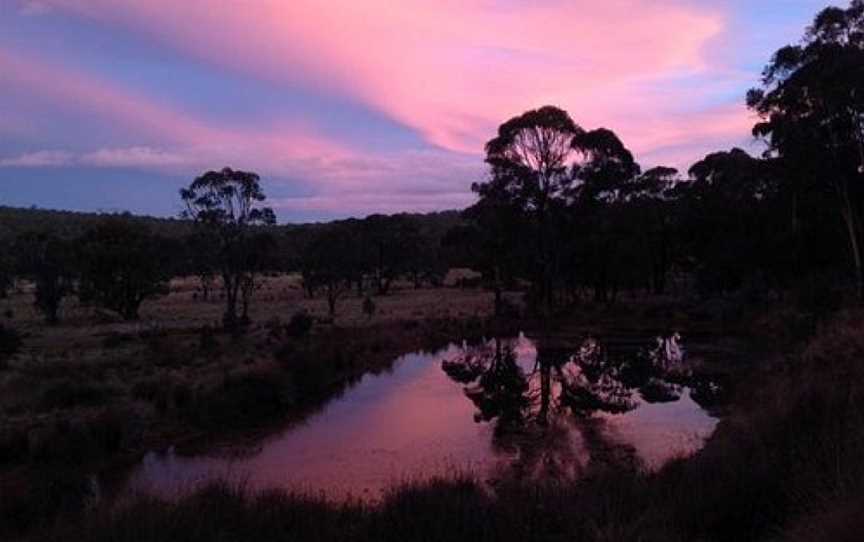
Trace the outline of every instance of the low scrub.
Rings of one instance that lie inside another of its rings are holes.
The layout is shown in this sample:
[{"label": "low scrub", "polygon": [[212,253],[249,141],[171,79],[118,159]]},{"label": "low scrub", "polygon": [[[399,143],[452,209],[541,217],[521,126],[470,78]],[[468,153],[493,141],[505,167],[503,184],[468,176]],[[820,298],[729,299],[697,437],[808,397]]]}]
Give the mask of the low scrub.
[{"label": "low scrub", "polygon": [[100,383],[85,380],[83,381],[69,377],[57,379],[45,385],[42,391],[40,401],[40,407],[45,410],[51,410],[61,408],[66,409],[81,406],[101,406],[106,404],[117,391],[110,386]]},{"label": "low scrub", "polygon": [[21,346],[22,342],[20,335],[15,330],[0,323],[0,370],[6,369],[10,358],[17,353]]}]

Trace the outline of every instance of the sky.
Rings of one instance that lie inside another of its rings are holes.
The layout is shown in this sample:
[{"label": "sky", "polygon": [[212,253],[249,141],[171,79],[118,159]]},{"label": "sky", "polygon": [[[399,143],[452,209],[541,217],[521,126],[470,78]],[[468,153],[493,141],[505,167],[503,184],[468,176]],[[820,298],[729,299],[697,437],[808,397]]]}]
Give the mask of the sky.
[{"label": "sky", "polygon": [[400,211],[419,212],[463,208],[475,201],[469,185],[484,178],[483,147],[504,120],[547,103],[564,108],[583,129],[608,128],[616,132],[644,167],[667,165],[684,170],[707,153],[736,146],[760,152],[750,133],[755,118],[744,106],[744,96],[777,48],[798,41],[815,14],[830,3],[823,0],[305,0],[0,0],[0,204],[93,211],[122,211],[171,217],[180,211],[179,189],[207,170],[228,166],[257,172],[280,222],[304,222]]}]

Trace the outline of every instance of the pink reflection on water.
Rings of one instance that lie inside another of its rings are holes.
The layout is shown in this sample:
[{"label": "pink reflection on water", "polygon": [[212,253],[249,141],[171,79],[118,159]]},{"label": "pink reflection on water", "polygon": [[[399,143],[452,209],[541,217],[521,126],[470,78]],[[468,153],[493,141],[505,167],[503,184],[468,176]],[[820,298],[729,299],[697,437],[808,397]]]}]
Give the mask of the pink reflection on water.
[{"label": "pink reflection on water", "polygon": [[705,440],[714,430],[717,420],[711,417],[692,400],[689,389],[685,389],[680,399],[674,402],[650,404],[640,399],[637,408],[625,414],[600,414],[607,423],[608,434],[610,438],[634,447],[639,457],[648,468],[654,469],[658,468],[671,459],[681,456],[690,455],[701,448]]},{"label": "pink reflection on water", "polygon": [[[209,456],[183,457],[172,452],[149,453],[131,475],[129,488],[169,495],[190,490],[203,482],[224,478],[245,484],[252,489],[285,487],[338,499],[351,496],[375,498],[395,483],[468,470],[485,478],[500,476],[509,466],[542,465],[568,457],[576,470],[587,461],[588,452],[576,426],[559,419],[566,427],[554,437],[549,435],[529,452],[541,457],[527,457],[524,445],[510,449],[494,444],[492,424],[474,422],[475,406],[465,397],[462,386],[450,380],[441,368],[441,362],[457,355],[461,349],[453,346],[433,354],[416,352],[399,358],[391,372],[365,376],[359,383],[302,423],[262,442],[259,449],[240,457]],[[717,421],[703,412],[686,391],[677,403],[640,404],[640,408],[622,415],[600,415],[609,439],[634,447],[646,464],[653,467],[676,455],[698,449]],[[536,357],[536,347],[522,336],[513,344],[520,366],[530,370]]]}]

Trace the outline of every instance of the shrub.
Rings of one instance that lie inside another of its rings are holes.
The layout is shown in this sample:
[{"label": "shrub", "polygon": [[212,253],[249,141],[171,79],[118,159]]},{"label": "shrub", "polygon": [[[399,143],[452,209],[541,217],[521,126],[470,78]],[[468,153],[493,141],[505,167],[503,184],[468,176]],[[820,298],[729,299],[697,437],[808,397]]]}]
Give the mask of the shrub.
[{"label": "shrub", "polygon": [[47,411],[58,408],[70,408],[80,406],[101,406],[108,402],[115,390],[105,385],[84,381],[80,381],[70,378],[63,378],[50,383],[43,389],[40,399],[40,406]]},{"label": "shrub", "polygon": [[374,302],[370,296],[365,296],[362,307],[363,313],[366,315],[367,319],[371,319],[374,314],[375,314],[376,310],[376,306]]},{"label": "shrub", "polygon": [[25,431],[19,428],[14,427],[0,428],[0,464],[19,460],[27,455],[27,436]]},{"label": "shrub", "polygon": [[194,423],[202,427],[239,428],[245,429],[271,420],[284,413],[287,405],[291,402],[291,385],[280,372],[262,370],[229,375],[220,387],[204,392],[193,393],[188,387],[175,387],[173,396],[176,406]]},{"label": "shrub", "polygon": [[118,348],[133,341],[134,337],[132,335],[118,332],[110,332],[102,339],[102,346],[107,349],[111,349]]},{"label": "shrub", "polygon": [[219,343],[215,336],[213,328],[208,325],[204,325],[199,332],[199,349],[203,352],[211,352],[217,349],[219,345]]},{"label": "shrub", "polygon": [[299,311],[292,316],[289,322],[285,327],[285,332],[289,337],[296,338],[303,338],[308,336],[311,331],[314,324],[314,320],[308,312],[304,311]]},{"label": "shrub", "polygon": [[6,368],[9,359],[19,351],[22,342],[20,335],[13,329],[0,324],[0,370]]}]

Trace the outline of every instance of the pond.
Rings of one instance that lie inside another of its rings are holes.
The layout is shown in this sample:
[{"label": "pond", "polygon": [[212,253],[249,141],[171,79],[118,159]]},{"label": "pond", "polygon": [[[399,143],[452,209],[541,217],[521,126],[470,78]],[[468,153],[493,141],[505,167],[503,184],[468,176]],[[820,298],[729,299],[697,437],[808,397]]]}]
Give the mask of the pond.
[{"label": "pond", "polygon": [[129,488],[168,495],[191,490],[203,482],[227,478],[257,489],[283,487],[336,498],[350,496],[374,499],[392,484],[468,471],[491,483],[505,477],[576,477],[593,463],[611,461],[638,462],[648,468],[657,468],[670,458],[695,452],[712,432],[718,419],[708,412],[719,401],[723,386],[692,373],[701,358],[689,355],[680,337],[581,338],[573,348],[543,347],[544,342],[521,335],[514,338],[451,346],[434,353],[412,353],[398,358],[389,372],[367,376],[305,421],[268,438],[242,453],[182,456],[171,450],[149,453],[130,475]]}]

